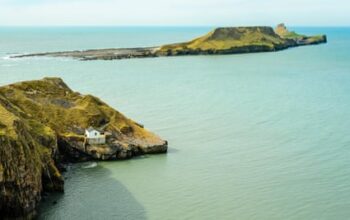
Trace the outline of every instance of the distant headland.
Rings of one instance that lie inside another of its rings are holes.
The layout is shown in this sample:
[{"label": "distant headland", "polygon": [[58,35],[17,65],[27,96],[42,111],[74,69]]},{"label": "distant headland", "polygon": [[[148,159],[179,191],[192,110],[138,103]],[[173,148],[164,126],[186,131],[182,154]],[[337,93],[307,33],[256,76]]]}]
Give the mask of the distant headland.
[{"label": "distant headland", "polygon": [[38,56],[65,57],[69,57],[81,60],[110,60],[119,59],[140,58],[153,57],[170,56],[193,55],[233,54],[277,51],[293,47],[326,43],[327,39],[326,35],[306,36],[288,30],[284,24],[280,24],[275,28],[264,26],[242,27],[227,27],[217,28],[205,35],[187,42],[163,45],[158,47],[103,49],[99,49],[79,51],[73,51],[53,52],[28,54],[13,56],[11,58],[18,58]]}]

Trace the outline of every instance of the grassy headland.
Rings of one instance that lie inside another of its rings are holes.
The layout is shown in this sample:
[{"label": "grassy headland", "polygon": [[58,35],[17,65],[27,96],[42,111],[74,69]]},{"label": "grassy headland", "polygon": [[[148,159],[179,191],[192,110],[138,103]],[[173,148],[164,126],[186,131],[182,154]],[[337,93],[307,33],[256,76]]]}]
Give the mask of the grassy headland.
[{"label": "grassy headland", "polygon": [[276,51],[298,46],[326,43],[327,39],[325,35],[309,36],[302,35],[295,32],[290,32],[283,24],[279,24],[275,30],[270,27],[261,26],[251,27],[227,27],[217,28],[203,36],[187,42],[169,44],[156,47],[141,48],[101,49],[81,51],[52,52],[48,53],[31,54],[15,56],[16,58],[36,56],[70,57],[82,60],[107,60],[150,57],[187,55],[199,55],[222,54],[252,53],[255,52],[267,52]]}]

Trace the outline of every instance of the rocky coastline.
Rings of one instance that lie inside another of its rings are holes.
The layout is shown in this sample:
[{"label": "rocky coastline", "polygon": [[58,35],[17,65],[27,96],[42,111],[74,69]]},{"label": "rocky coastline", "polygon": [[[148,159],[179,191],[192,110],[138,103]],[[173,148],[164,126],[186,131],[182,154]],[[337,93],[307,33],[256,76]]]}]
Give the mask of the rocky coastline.
[{"label": "rocky coastline", "polygon": [[250,53],[279,51],[293,47],[319,44],[328,42],[326,35],[308,36],[289,31],[284,24],[280,24],[275,28],[262,26],[250,27],[231,27],[217,28],[203,36],[187,42],[164,45],[155,47],[135,48],[120,48],[102,49],[75,51],[52,52],[17,55],[11,58],[39,57],[41,56],[60,57],[68,57],[84,61],[95,60],[113,60],[137,58],[163,57],[170,56],[199,55],[217,55]]},{"label": "rocky coastline", "polygon": [[[46,78],[39,80],[22,82],[0,87],[0,209],[1,217],[31,219],[35,217],[35,210],[41,199],[43,193],[57,191],[64,192],[64,179],[62,175],[66,163],[95,160],[119,160],[128,159],[138,155],[147,154],[163,153],[167,152],[167,142],[112,108],[96,97],[89,95],[83,95],[70,89],[60,78]],[[84,134],[85,129],[90,126],[109,133],[104,144],[87,144]]]}]

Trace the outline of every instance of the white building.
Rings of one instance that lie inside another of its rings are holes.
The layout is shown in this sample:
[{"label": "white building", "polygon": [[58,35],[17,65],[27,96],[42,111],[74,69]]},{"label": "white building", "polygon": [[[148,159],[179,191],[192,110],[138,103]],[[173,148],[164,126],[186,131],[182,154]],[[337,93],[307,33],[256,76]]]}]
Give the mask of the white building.
[{"label": "white building", "polygon": [[89,128],[85,130],[86,143],[91,144],[105,144],[106,142],[106,135],[104,133],[97,130],[91,127],[89,127]]}]

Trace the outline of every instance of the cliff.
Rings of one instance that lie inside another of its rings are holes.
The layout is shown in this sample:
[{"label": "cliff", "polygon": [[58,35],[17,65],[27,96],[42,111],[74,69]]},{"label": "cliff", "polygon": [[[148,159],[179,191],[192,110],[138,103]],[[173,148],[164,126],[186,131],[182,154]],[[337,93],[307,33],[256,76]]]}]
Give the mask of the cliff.
[{"label": "cliff", "polygon": [[284,24],[279,24],[275,30],[270,27],[259,26],[253,27],[224,27],[216,29],[203,36],[187,42],[177,43],[154,47],[136,48],[97,49],[93,50],[56,52],[29,54],[15,56],[12,58],[19,58],[37,56],[70,57],[81,60],[109,60],[120,59],[141,58],[167,56],[190,55],[232,54],[260,52],[269,52],[276,51],[298,46],[326,43],[327,39],[325,35],[307,36],[288,31]]},{"label": "cliff", "polygon": [[[0,213],[4,216],[27,215],[32,216],[43,191],[63,191],[64,182],[59,168],[62,162],[67,161],[128,159],[136,155],[150,153],[162,153],[167,151],[167,142],[147,130],[94,96],[81,94],[73,91],[59,78],[46,78],[42,80],[22,82],[6,86],[0,87]],[[100,145],[85,145],[84,130],[90,126],[96,127],[109,133],[107,143]]]},{"label": "cliff", "polygon": [[299,35],[294,32],[289,32],[285,26],[282,24],[277,26],[276,31],[270,27],[234,27],[218,28],[201,37],[188,42],[165,45],[161,47],[157,52],[160,55],[165,55],[169,56],[174,55],[201,54],[232,54],[239,53],[264,52],[277,51],[291,47],[314,44],[327,42],[325,35],[308,37],[303,35]]}]

